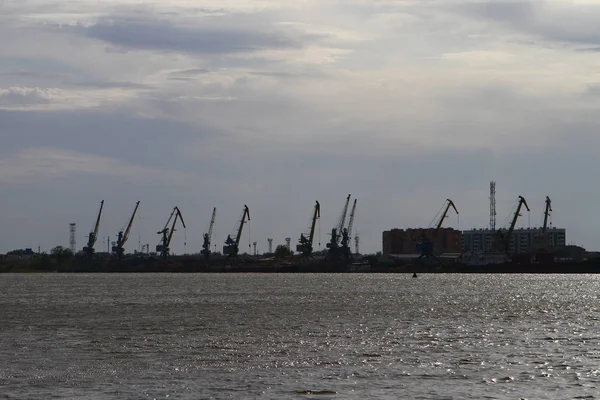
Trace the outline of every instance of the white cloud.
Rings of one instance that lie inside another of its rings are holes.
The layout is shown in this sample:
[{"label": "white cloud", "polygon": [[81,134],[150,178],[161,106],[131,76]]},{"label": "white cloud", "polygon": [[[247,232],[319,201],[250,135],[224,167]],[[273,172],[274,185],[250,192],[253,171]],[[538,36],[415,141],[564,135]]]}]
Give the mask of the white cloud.
[{"label": "white cloud", "polygon": [[132,88],[92,88],[70,89],[27,87],[10,87],[5,89],[0,88],[0,109],[9,110],[13,109],[20,110],[59,110],[78,109],[104,106],[111,107],[115,107],[120,103],[126,102],[141,93],[143,91]]},{"label": "white cloud", "polygon": [[0,88],[0,106],[39,104],[46,104],[61,96],[61,89],[44,89],[36,87],[10,87],[5,89]]}]

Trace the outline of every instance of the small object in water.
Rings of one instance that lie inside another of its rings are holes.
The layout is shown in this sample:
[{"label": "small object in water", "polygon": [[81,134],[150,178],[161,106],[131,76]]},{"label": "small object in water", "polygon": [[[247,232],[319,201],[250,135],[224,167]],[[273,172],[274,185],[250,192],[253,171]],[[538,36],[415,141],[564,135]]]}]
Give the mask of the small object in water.
[{"label": "small object in water", "polygon": [[417,276],[416,272],[414,272],[412,277],[415,278],[417,278]]}]

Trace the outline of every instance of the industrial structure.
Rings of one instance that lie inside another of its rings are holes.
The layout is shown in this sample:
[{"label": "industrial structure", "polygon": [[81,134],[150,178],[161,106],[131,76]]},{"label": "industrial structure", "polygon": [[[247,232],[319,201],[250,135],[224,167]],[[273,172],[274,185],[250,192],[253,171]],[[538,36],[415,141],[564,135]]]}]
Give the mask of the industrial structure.
[{"label": "industrial structure", "polygon": [[[170,250],[170,245],[175,229],[177,221],[179,218],[185,230],[186,226],[179,208],[175,206],[168,219],[163,229],[156,233],[162,235],[160,242],[156,247],[156,252],[160,254],[163,259],[165,259],[168,257]],[[169,224],[172,220],[171,228],[169,228]]]},{"label": "industrial structure", "polygon": [[239,245],[241,237],[244,224],[246,220],[250,221],[249,209],[247,205],[244,205],[244,207],[238,229],[234,240],[229,234],[225,242],[225,246],[223,248],[223,254],[228,256],[230,258],[237,258],[239,251]]},{"label": "industrial structure", "polygon": [[388,257],[395,254],[412,255],[416,258],[423,256],[422,246],[423,244],[423,237],[427,237],[431,238],[431,248],[435,249],[437,255],[448,253],[457,254],[461,252],[462,232],[452,228],[441,228],[436,230],[435,228],[417,228],[415,229],[392,229],[388,231],[384,231],[382,237],[383,246],[382,251],[384,256]]},{"label": "industrial structure", "polygon": [[[448,197],[428,228],[406,229],[392,229],[382,233],[383,256],[398,259],[410,259],[409,263],[419,260],[435,260],[440,266],[451,263],[469,265],[473,259],[481,265],[510,262],[516,265],[530,263],[547,264],[573,258],[568,251],[570,246],[566,246],[566,230],[552,226],[551,218],[553,210],[551,198],[546,195],[543,213],[543,222],[540,227],[516,228],[524,210],[530,211],[529,205],[524,196],[518,196],[516,204],[505,226],[498,228],[496,222],[496,183],[491,181],[489,187],[489,227],[485,229],[472,229],[463,231],[453,228],[443,228],[444,222],[454,211],[458,218],[459,212],[454,202]],[[338,270],[341,265],[351,266],[355,254],[359,252],[359,236],[354,236],[357,198],[350,204],[352,195],[348,194],[336,224],[331,230],[326,252],[316,252],[320,255],[314,258],[315,236],[318,221],[321,217],[321,204],[316,200],[311,212],[308,228],[301,234],[295,249],[300,254],[296,261],[290,260],[292,264],[306,265],[312,268],[318,264],[333,266]],[[179,219],[186,230],[186,224],[178,207],[174,207],[163,229],[157,232],[161,237],[155,253],[150,253],[149,245],[141,245],[141,235],[138,241],[139,250],[135,254],[153,255],[157,253],[164,259],[169,256],[172,239]],[[249,208],[245,204],[241,216],[233,233],[227,236],[222,253],[230,259],[239,257],[239,247],[244,225],[250,221]],[[106,243],[116,258],[123,259],[125,252],[124,247],[128,240],[140,204],[138,200],[125,228],[118,232],[116,241],[111,243],[109,237]],[[81,253],[89,258],[94,257],[105,200],[101,200],[94,224]],[[211,257],[211,245],[216,245],[212,242],[216,213],[214,206],[208,230],[203,236],[201,254],[206,262],[205,267],[212,267],[208,262]],[[69,223],[69,247],[76,253],[76,223]],[[274,258],[247,257],[246,261],[253,263],[268,262]],[[257,242],[250,239],[248,254],[254,245],[253,255],[258,257]],[[285,237],[285,246],[292,255],[291,238]],[[269,253],[273,254],[273,238],[267,238]],[[213,260],[217,265],[225,259],[217,253]],[[354,243],[355,253],[350,250]],[[93,264],[101,261],[99,256]]]},{"label": "industrial structure", "polygon": [[525,199],[521,196],[519,196],[516,210],[513,216],[509,227],[504,230],[494,231],[487,229],[474,229],[463,232],[463,240],[462,249],[465,253],[488,252],[501,251],[509,255],[528,253],[546,252],[552,249],[561,248],[566,246],[566,230],[561,228],[549,227],[549,221],[552,210],[551,204],[551,200],[547,195],[545,203],[543,225],[539,228],[532,227],[526,228],[515,228],[518,217],[521,216],[520,212],[523,206],[529,211],[529,207]]},{"label": "industrial structure", "polygon": [[394,229],[383,232],[383,252],[384,256],[397,255],[414,255],[415,259],[436,260],[438,255],[446,253],[451,253],[455,254],[460,253],[461,249],[462,236],[460,231],[450,228],[442,228],[443,222],[448,216],[449,211],[452,207],[458,216],[458,211],[453,201],[447,198],[442,207],[428,228],[405,229]]},{"label": "industrial structure", "polygon": [[69,240],[69,246],[72,253],[75,254],[76,250],[76,223],[70,223],[69,226],[69,231],[70,235]]},{"label": "industrial structure", "polygon": [[[514,230],[508,242],[508,250],[510,254],[516,254],[539,250],[540,246],[535,246],[535,243],[542,244],[547,250],[553,248],[558,248],[566,246],[566,230],[563,228],[548,228],[545,233],[546,242],[541,243],[539,237],[541,229],[533,227],[531,228],[518,228]],[[462,251],[466,253],[469,252],[493,252],[493,244],[496,233],[488,229],[474,229],[462,231]]]},{"label": "industrial structure", "polygon": [[114,255],[118,258],[123,258],[124,254],[124,246],[128,239],[131,228],[137,211],[140,203],[140,201],[137,201],[133,212],[125,231],[122,230],[118,232],[117,240],[112,247],[112,251]]},{"label": "industrial structure", "polygon": [[421,254],[418,258],[433,259],[437,259],[435,254],[436,248],[436,242],[441,228],[444,221],[447,217],[450,209],[452,207],[458,216],[459,213],[453,201],[447,198],[443,207],[442,205],[443,212],[437,214],[441,216],[437,221],[432,223],[428,229],[422,231],[422,241],[420,245]]},{"label": "industrial structure", "polygon": [[205,261],[208,261],[210,257],[211,252],[210,249],[212,237],[213,229],[215,221],[216,213],[216,207],[214,207],[210,223],[208,233],[203,234],[203,243],[201,253],[204,257]]},{"label": "industrial structure", "polygon": [[299,240],[299,244],[297,245],[296,250],[301,253],[302,256],[308,258],[312,256],[313,248],[313,244],[316,222],[320,217],[320,204],[317,200],[312,215],[310,225],[306,236],[302,232]]},{"label": "industrial structure", "polygon": [[444,257],[457,259],[462,254],[461,262],[468,263],[475,259],[478,263],[500,263],[508,261],[519,263],[537,262],[550,263],[554,261],[554,254],[566,254],[566,229],[551,227],[552,202],[546,195],[542,226],[538,228],[516,228],[522,210],[530,211],[529,205],[523,196],[518,196],[516,205],[507,225],[498,229],[496,225],[496,182],[491,181],[489,187],[489,228],[460,231],[450,228],[440,228],[451,207],[458,216],[458,212],[452,200],[447,199],[439,220],[427,229],[393,229],[382,233],[383,256],[390,257],[415,259],[435,257],[440,254],[446,253]]},{"label": "industrial structure", "polygon": [[345,223],[351,196],[350,193],[347,197],[345,204],[337,224],[331,231],[331,237],[329,242],[326,246],[328,250],[326,257],[327,260],[334,263],[341,263],[348,265],[352,260],[352,253],[350,247],[350,238],[349,229],[352,230],[353,217],[356,206],[356,200],[355,200],[349,224],[346,228]]},{"label": "industrial structure", "polygon": [[490,183],[490,198],[489,196],[490,204],[490,220],[489,229],[493,231],[497,230],[496,229],[496,197],[495,199],[496,191],[496,182],[492,181]]},{"label": "industrial structure", "polygon": [[346,263],[350,262],[352,260],[351,243],[351,238],[354,221],[356,210],[357,203],[357,199],[354,199],[353,206],[350,214],[349,221],[347,227],[342,229],[341,246],[342,254],[343,258]]},{"label": "industrial structure", "polygon": [[83,247],[83,251],[88,257],[92,257],[95,251],[94,247],[98,236],[99,226],[104,204],[104,200],[102,200],[100,204],[100,208],[97,217],[95,225],[93,231],[91,231],[88,237],[88,241],[87,246]]}]

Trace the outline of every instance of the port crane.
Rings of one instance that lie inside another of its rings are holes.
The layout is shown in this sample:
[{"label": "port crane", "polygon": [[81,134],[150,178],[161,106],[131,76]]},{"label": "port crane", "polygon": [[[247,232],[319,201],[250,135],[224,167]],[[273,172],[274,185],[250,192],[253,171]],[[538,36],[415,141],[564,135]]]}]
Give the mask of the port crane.
[{"label": "port crane", "polygon": [[353,226],[357,203],[357,199],[355,199],[352,207],[349,219],[348,226],[342,230],[341,245],[342,254],[347,264],[352,258],[350,246],[351,237]]},{"label": "port crane", "polygon": [[126,228],[125,232],[121,231],[118,232],[117,242],[112,246],[112,251],[118,258],[122,258],[124,255],[124,246],[128,239],[134,218],[138,209],[140,201],[137,201],[132,215]]},{"label": "port crane", "polygon": [[83,252],[89,257],[92,257],[95,251],[94,248],[98,235],[100,221],[103,209],[104,201],[105,200],[101,200],[100,206],[95,225],[94,230],[89,234],[87,246],[83,248]]},{"label": "port crane", "polygon": [[443,210],[438,221],[434,224],[429,226],[433,226],[433,230],[432,234],[434,239],[427,238],[424,233],[423,236],[421,246],[421,255],[417,258],[435,258],[434,242],[437,238],[439,231],[441,228],[445,219],[448,217],[449,208],[453,208],[457,215],[460,215],[454,203],[451,199],[446,199],[445,206],[442,206]]},{"label": "port crane", "polygon": [[340,217],[337,225],[332,229],[330,241],[326,246],[329,249],[326,257],[328,260],[336,262],[340,261],[340,253],[339,255],[340,246],[339,246],[346,217],[350,201],[351,195],[350,193],[347,197],[342,213]]},{"label": "port crane", "polygon": [[458,216],[460,214],[459,213],[453,201],[449,199],[446,199],[446,206],[439,220],[435,226],[435,231],[437,232],[441,228],[444,221],[448,216],[448,214],[450,207],[452,207]]},{"label": "port crane", "polygon": [[[165,259],[168,257],[170,249],[169,247],[174,233],[177,220],[181,220],[183,227],[186,228],[186,226],[179,208],[175,206],[168,219],[163,229],[156,234],[162,234],[162,237],[159,245],[156,246],[156,252],[160,254],[163,259]],[[169,224],[172,220],[171,228],[169,228]]]},{"label": "port crane", "polygon": [[524,197],[519,195],[518,200],[518,204],[510,225],[508,230],[504,233],[500,228],[497,233],[499,241],[503,251],[510,257],[510,240],[516,225],[518,217],[521,216],[520,212],[522,207],[525,206],[526,210],[531,211]]},{"label": "port crane", "polygon": [[298,252],[302,253],[302,257],[311,257],[313,249],[313,242],[315,230],[316,222],[320,217],[320,202],[316,201],[309,231],[308,237],[304,236],[303,232],[300,237],[299,243],[296,248]]},{"label": "port crane", "polygon": [[343,230],[348,209],[350,201],[351,196],[350,193],[347,197],[347,199],[341,215],[338,224],[336,228],[335,227],[337,236],[336,234],[337,243],[339,243],[341,236],[340,236]]},{"label": "port crane", "polygon": [[546,234],[548,224],[548,220],[552,211],[551,203],[551,199],[547,196],[546,197],[545,205],[544,218],[542,230],[542,233]]},{"label": "port crane", "polygon": [[241,237],[244,224],[246,220],[250,221],[249,208],[245,204],[242,215],[242,216],[236,236],[235,241],[229,234],[225,242],[225,246],[223,248],[223,254],[227,255],[230,258],[237,258],[239,250],[239,245]]},{"label": "port crane", "polygon": [[550,197],[546,196],[543,224],[540,232],[536,233],[533,238],[533,248],[536,253],[536,258],[543,257],[545,256],[539,253],[548,253],[548,246],[552,247],[552,244],[550,244],[548,232],[547,232],[549,220],[552,210],[551,202]]},{"label": "port crane", "polygon": [[203,234],[203,243],[201,252],[204,256],[205,261],[208,261],[211,252],[210,249],[213,229],[215,221],[216,213],[216,207],[214,207],[210,223],[208,233]]}]

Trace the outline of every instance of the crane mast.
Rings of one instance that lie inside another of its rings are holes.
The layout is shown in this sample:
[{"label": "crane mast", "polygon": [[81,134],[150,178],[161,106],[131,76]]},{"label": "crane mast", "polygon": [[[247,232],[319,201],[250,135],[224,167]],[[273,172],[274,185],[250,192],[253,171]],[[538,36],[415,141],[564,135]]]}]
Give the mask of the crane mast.
[{"label": "crane mast", "polygon": [[118,232],[118,236],[116,245],[112,247],[112,251],[118,256],[116,257],[122,258],[124,254],[124,245],[127,241],[135,216],[139,206],[140,201],[137,201],[134,210],[124,233],[123,231]]},{"label": "crane mast", "polygon": [[552,212],[551,202],[550,197],[546,196],[545,206],[544,219],[542,231],[542,233],[546,233],[548,222],[549,217],[551,212]]},{"label": "crane mast", "polygon": [[208,261],[211,252],[210,251],[211,242],[213,229],[215,221],[216,213],[216,206],[215,208],[214,206],[212,215],[208,232],[203,235],[203,243],[202,247],[201,254],[203,254],[206,261]]},{"label": "crane mast", "polygon": [[320,202],[316,201],[313,214],[308,238],[306,238],[302,232],[299,243],[296,248],[298,252],[301,252],[304,257],[309,257],[312,255],[314,234],[315,232],[316,221],[320,216]]},{"label": "crane mast", "polygon": [[[186,228],[186,226],[181,213],[177,205],[173,210],[165,226],[162,230],[157,233],[162,235],[161,243],[156,246],[156,251],[160,253],[164,260],[168,257],[170,249],[169,247],[174,233],[176,224],[178,219],[180,220],[184,228]],[[168,226],[172,219],[172,225],[170,230]]]},{"label": "crane mast", "polygon": [[98,237],[99,225],[103,209],[104,201],[102,199],[100,207],[95,225],[94,230],[89,234],[87,246],[83,250],[88,256],[92,256],[94,253],[94,247]]},{"label": "crane mast", "polygon": [[239,249],[239,244],[241,237],[244,224],[246,220],[250,221],[249,208],[245,204],[242,216],[235,240],[231,238],[231,235],[228,236],[225,242],[225,246],[223,248],[223,253],[231,257],[237,257]]}]

